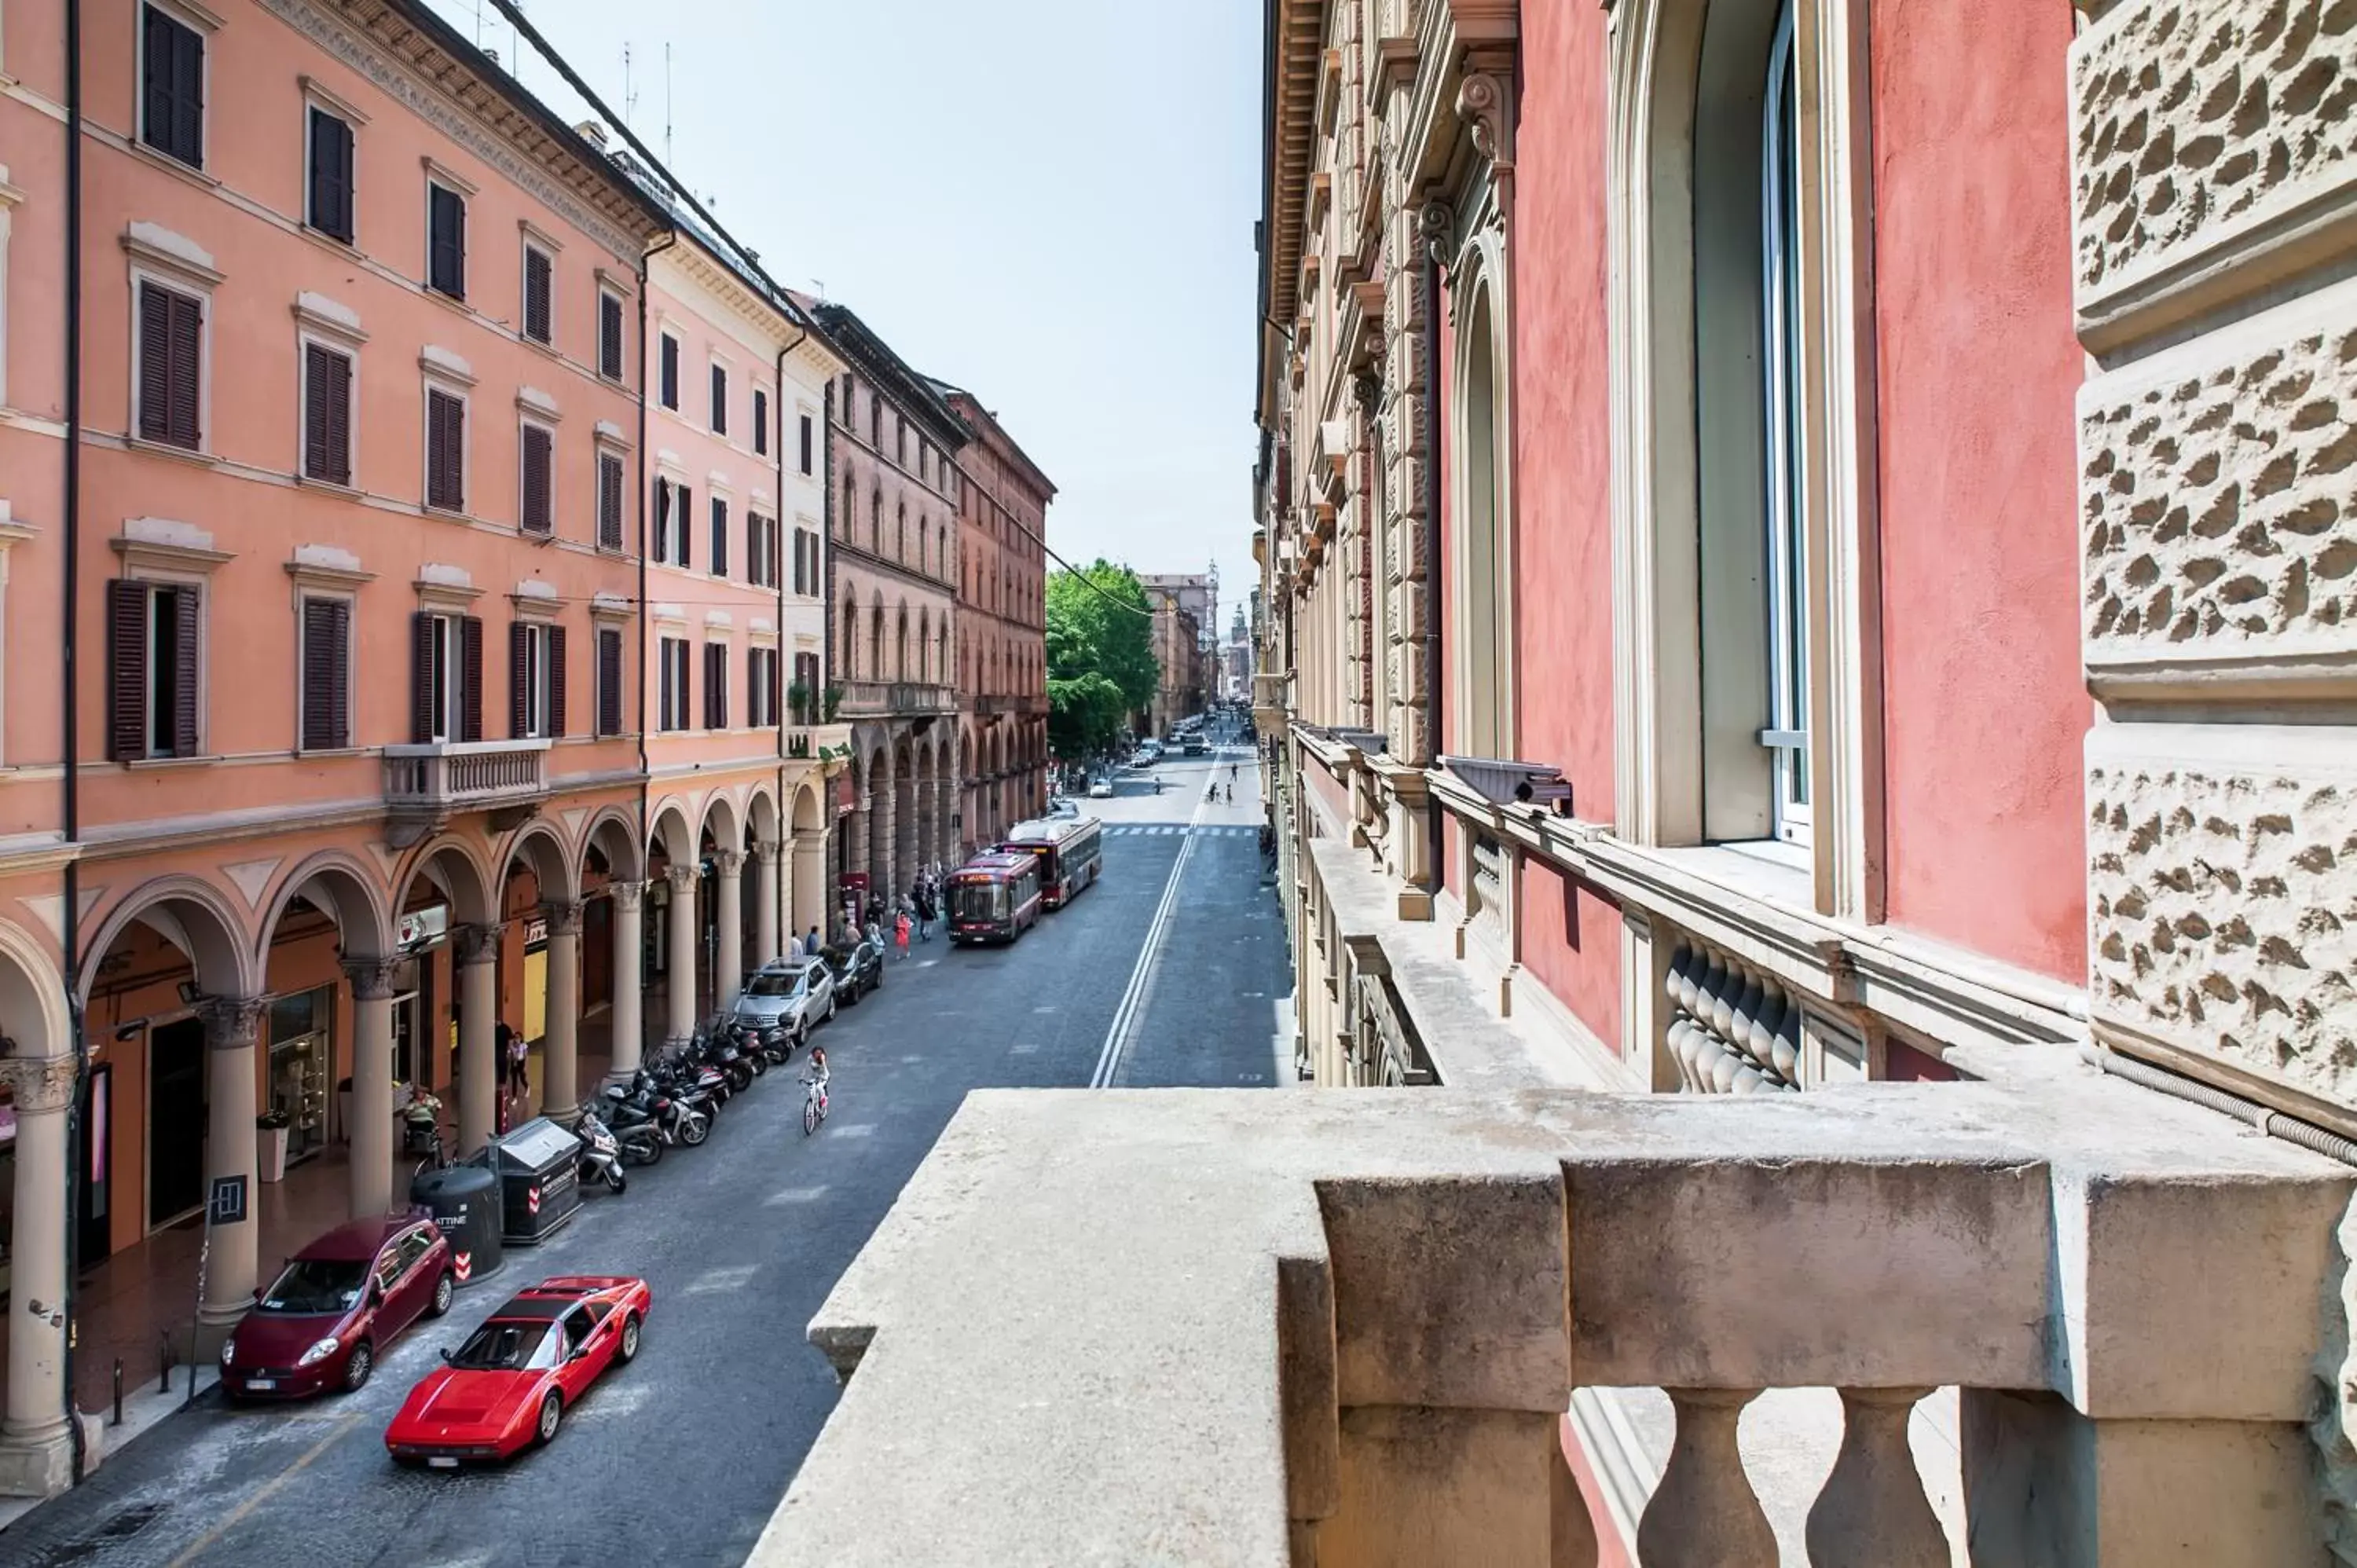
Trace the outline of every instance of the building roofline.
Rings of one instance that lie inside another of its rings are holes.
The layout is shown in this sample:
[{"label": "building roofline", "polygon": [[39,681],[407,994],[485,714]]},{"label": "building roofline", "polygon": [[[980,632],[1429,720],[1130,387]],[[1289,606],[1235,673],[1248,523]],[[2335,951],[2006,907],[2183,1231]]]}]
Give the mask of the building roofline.
[{"label": "building roofline", "polygon": [[[978,436],[1003,448],[1006,455],[1035,482],[1044,502],[1052,499],[1059,489],[1006,430],[1003,423],[970,391],[936,378],[930,378],[934,388]],[[977,416],[987,428],[976,428],[974,422]]]}]

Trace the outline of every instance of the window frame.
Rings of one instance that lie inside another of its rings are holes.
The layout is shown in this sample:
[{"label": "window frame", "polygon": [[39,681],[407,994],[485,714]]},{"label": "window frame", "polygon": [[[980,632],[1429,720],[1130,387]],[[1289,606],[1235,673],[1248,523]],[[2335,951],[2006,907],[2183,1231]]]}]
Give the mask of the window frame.
[{"label": "window frame", "polygon": [[[145,449],[204,456],[211,456],[210,371],[212,367],[213,286],[220,274],[200,282],[193,273],[142,260],[134,262],[130,271],[129,351],[130,392],[126,440]],[[197,355],[197,429],[195,442],[189,446],[142,435],[146,392],[140,368],[145,344],[141,295],[145,285],[195,300],[199,317]]]},{"label": "window frame", "polygon": [[[475,188],[429,162],[426,166],[425,188],[425,264],[421,276],[425,293],[460,304],[466,304],[468,263],[468,206]],[[443,287],[435,278],[435,197],[437,192],[447,196],[457,205],[457,272],[455,289]]]},{"label": "window frame", "polygon": [[[138,148],[206,175],[206,156],[210,144],[211,42],[219,19],[166,0],[141,0],[135,32],[135,131],[130,140]],[[198,139],[197,156],[191,160],[150,139],[147,106],[148,28],[145,24],[150,12],[194,37],[199,52]]]},{"label": "window frame", "polygon": [[[556,492],[558,470],[556,422],[542,414],[520,413],[517,421],[516,471],[516,523],[519,532],[551,539],[556,535],[559,509]],[[549,464],[545,486],[547,513],[544,526],[535,526],[527,514],[530,437],[534,432],[546,436]]]},{"label": "window frame", "polygon": [[[358,732],[359,616],[356,593],[305,586],[296,594],[296,635],[295,753],[299,756],[332,754],[356,749]],[[342,653],[344,691],[341,738],[339,744],[312,746],[305,727],[308,710],[307,608],[313,603],[342,605],[346,616]]]},{"label": "window frame", "polygon": [[[511,624],[520,630],[526,660],[523,671],[510,670],[511,697],[520,686],[524,708],[523,723],[514,739],[544,740],[555,738],[551,728],[554,714],[553,623],[544,619],[522,616]],[[511,649],[516,647],[511,631]]]},{"label": "window frame", "polygon": [[708,361],[707,391],[709,400],[707,427],[710,434],[725,439],[728,436],[729,369],[727,362],[714,355]]},{"label": "window frame", "polygon": [[756,385],[751,390],[748,416],[751,426],[751,441],[753,453],[758,456],[767,456],[769,452],[770,397],[766,388]]},{"label": "window frame", "polygon": [[432,643],[437,675],[432,692],[446,723],[429,726],[428,745],[464,745],[466,696],[465,679],[464,623],[468,618],[463,611],[447,607],[426,607],[420,611],[429,617],[433,624]]},{"label": "window frame", "polygon": [[665,411],[676,414],[681,412],[680,361],[684,348],[681,338],[668,325],[659,328],[657,362],[658,381],[656,404]]},{"label": "window frame", "polygon": [[[434,516],[471,518],[470,502],[474,493],[471,478],[472,424],[470,387],[452,378],[429,372],[424,379],[421,393],[421,413],[424,439],[421,456],[421,484],[422,510]],[[460,435],[458,445],[458,503],[455,508],[440,504],[434,500],[432,400],[436,395],[453,398],[459,405]]]},{"label": "window frame", "polygon": [[684,636],[659,636],[657,641],[658,661],[658,734],[681,734],[689,731],[688,719],[694,693],[691,686],[692,660],[688,655],[689,639]]},{"label": "window frame", "polygon": [[[537,231],[526,227],[519,247],[517,335],[522,340],[538,347],[554,349],[555,322],[558,318],[556,249],[540,237]],[[544,313],[544,336],[532,331],[531,294],[533,263],[535,258],[544,263],[546,277],[546,299]]]},{"label": "window frame", "polygon": [[[307,88],[302,100],[304,114],[303,156],[304,227],[311,232],[356,249],[359,204],[357,187],[357,128],[355,118],[343,105],[328,102],[316,90]],[[339,231],[321,222],[317,208],[318,192],[315,181],[319,121],[331,121],[342,127],[346,139],[346,163],[343,170],[346,231]]]},{"label": "window frame", "polygon": [[[358,350],[352,340],[306,327],[297,330],[297,445],[296,475],[300,484],[351,491],[359,489],[359,418],[360,385]],[[345,474],[339,478],[310,472],[310,414],[311,352],[314,349],[340,357],[346,364],[344,451]]]},{"label": "window frame", "polygon": [[[597,373],[600,379],[615,385],[626,385],[628,379],[628,351],[629,311],[626,296],[609,284],[601,282],[596,291],[597,317]],[[606,320],[608,305],[612,307],[615,329],[611,372],[607,368]]]},{"label": "window frame", "polygon": [[1798,468],[1804,349],[1799,340],[1798,304],[1802,287],[1798,93],[1794,9],[1789,3],[1782,7],[1770,49],[1761,114],[1760,180],[1763,471],[1764,578],[1769,667],[1768,711],[1759,741],[1771,752],[1770,836],[1778,842],[1810,848],[1813,835],[1808,647],[1813,612],[1808,582],[1806,499]]},{"label": "window frame", "polygon": [[702,642],[704,678],[699,727],[705,733],[725,733],[733,728],[729,676],[732,645],[728,639],[706,637]]},{"label": "window frame", "polygon": [[813,414],[806,406],[799,410],[799,472],[805,477],[814,476],[815,448],[815,425]]}]

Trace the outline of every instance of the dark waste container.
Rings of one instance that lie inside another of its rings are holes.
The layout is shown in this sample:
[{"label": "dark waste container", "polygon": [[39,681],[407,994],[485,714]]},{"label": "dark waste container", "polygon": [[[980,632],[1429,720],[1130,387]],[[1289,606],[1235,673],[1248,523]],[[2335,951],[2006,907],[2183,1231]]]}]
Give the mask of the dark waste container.
[{"label": "dark waste container", "polygon": [[449,1241],[455,1282],[462,1287],[498,1271],[504,1260],[497,1176],[485,1166],[470,1164],[422,1172],[412,1181],[411,1203],[428,1211]]},{"label": "dark waste container", "polygon": [[582,1204],[576,1173],[581,1143],[572,1133],[543,1116],[494,1141],[490,1150],[501,1184],[501,1228],[504,1243],[529,1246],[544,1240],[575,1217]]}]

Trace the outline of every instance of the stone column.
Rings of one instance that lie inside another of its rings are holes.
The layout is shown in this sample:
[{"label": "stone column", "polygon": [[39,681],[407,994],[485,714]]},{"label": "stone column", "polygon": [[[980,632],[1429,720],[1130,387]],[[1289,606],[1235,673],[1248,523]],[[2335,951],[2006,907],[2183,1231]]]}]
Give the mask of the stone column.
[{"label": "stone column", "polygon": [[203,1011],[208,1047],[209,1130],[207,1150],[208,1193],[213,1178],[243,1176],[249,1217],[242,1223],[211,1228],[204,1299],[199,1322],[214,1328],[236,1323],[250,1308],[256,1278],[258,1217],[255,1038],[265,1004],[258,998],[218,998],[207,1003]]},{"label": "stone column", "polygon": [[619,1081],[630,1076],[640,1066],[644,974],[642,919],[644,883],[615,882],[609,888],[613,902],[612,937],[613,942],[612,1003],[609,1012],[610,1080]]},{"label": "stone column", "polygon": [[743,908],[741,872],[744,857],[740,852],[722,851],[716,853],[715,1011],[725,1014],[732,1010],[744,979],[742,954]]},{"label": "stone column", "polygon": [[461,1011],[458,1088],[459,1110],[457,1155],[464,1158],[487,1145],[497,1125],[496,1110],[502,1065],[495,1059],[498,1015],[497,963],[505,928],[500,924],[459,927],[453,934]]},{"label": "stone column", "polygon": [[870,816],[869,910],[881,908],[882,901],[890,897],[896,886],[894,853],[897,843],[896,802],[897,783],[873,792]]},{"label": "stone column", "polygon": [[758,966],[783,955],[780,933],[781,891],[780,882],[780,843],[771,839],[756,844],[757,881],[756,950],[753,962]]},{"label": "stone column", "polygon": [[584,907],[578,902],[552,902],[545,906],[547,924],[545,1026],[541,1084],[543,1114],[567,1122],[578,1104],[578,1030],[580,1016],[580,940]]},{"label": "stone column", "polygon": [[695,1024],[698,869],[691,865],[671,867],[666,874],[671,894],[668,914],[667,940],[668,963],[666,1045],[677,1047],[692,1038]]},{"label": "stone column", "polygon": [[42,1497],[64,1490],[71,1479],[71,1437],[63,1370],[66,1343],[68,1150],[66,1112],[74,1095],[76,1063],[72,1056],[0,1058],[0,1079],[10,1084],[16,1119],[5,1418],[0,1420],[0,1495]]},{"label": "stone column", "polygon": [[831,923],[829,907],[831,893],[827,873],[827,836],[823,829],[802,829],[794,832],[791,886],[792,907],[791,927],[796,935],[805,934],[815,925],[824,933]]},{"label": "stone column", "polygon": [[355,1003],[350,1122],[346,1130],[350,1144],[349,1187],[350,1214],[354,1219],[380,1217],[393,1208],[393,1009],[395,961],[389,959],[357,959],[344,963]]}]

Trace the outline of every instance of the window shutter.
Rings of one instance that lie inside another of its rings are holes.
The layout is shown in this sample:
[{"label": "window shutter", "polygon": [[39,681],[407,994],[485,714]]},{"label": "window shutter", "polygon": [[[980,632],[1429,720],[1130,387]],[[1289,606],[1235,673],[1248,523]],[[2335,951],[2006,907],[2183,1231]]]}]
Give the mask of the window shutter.
[{"label": "window shutter", "polygon": [[710,571],[716,575],[726,575],[727,572],[728,510],[726,501],[718,496],[710,499],[711,553]]},{"label": "window shutter", "polygon": [[551,626],[546,632],[548,733],[554,738],[565,734],[566,651],[566,631],[563,626]]},{"label": "window shutter", "polygon": [[597,693],[597,731],[600,736],[619,736],[623,727],[623,646],[620,631],[605,628],[597,632],[598,658]]},{"label": "window shutter", "polygon": [[813,423],[810,415],[804,414],[800,417],[800,469],[802,474],[811,475],[813,467]]},{"label": "window shutter", "polygon": [[169,153],[175,118],[175,74],[174,68],[178,27],[169,17],[150,7],[144,15],[143,139],[149,145]]},{"label": "window shutter", "polygon": [[670,482],[659,478],[656,481],[654,493],[655,511],[652,558],[659,563],[667,563],[670,555],[670,521],[672,500]]},{"label": "window shutter", "polygon": [[169,433],[170,369],[169,339],[171,315],[169,292],[152,283],[140,284],[139,427],[143,439],[167,441]]},{"label": "window shutter", "polygon": [[511,738],[525,738],[529,730],[529,703],[528,673],[530,628],[526,622],[517,621],[511,624],[510,650],[511,691]]},{"label": "window shutter", "polygon": [[341,485],[351,483],[350,443],[351,381],[352,366],[349,356],[326,351],[328,374],[327,417],[330,464],[329,471],[323,477]]},{"label": "window shutter", "polygon": [[466,742],[479,742],[483,734],[483,626],[480,618],[468,616],[461,620],[461,738]]},{"label": "window shutter", "polygon": [[343,120],[315,107],[310,113],[310,223],[313,228],[350,243],[353,237],[352,166],[352,133]]},{"label": "window shutter", "polygon": [[525,251],[524,283],[524,328],[527,338],[544,344],[552,340],[552,265],[550,258],[544,252],[527,246]]},{"label": "window shutter", "polygon": [[347,714],[349,700],[348,667],[350,604],[339,599],[307,598],[303,601],[302,719],[302,747],[307,750],[340,749],[349,744]]},{"label": "window shutter", "polygon": [[145,583],[117,579],[107,583],[108,688],[108,757],[119,761],[146,755],[145,706],[148,683],[147,662],[148,588]]},{"label": "window shutter", "polygon": [[753,450],[758,454],[766,454],[768,449],[768,425],[767,395],[765,391],[756,388],[751,398]]},{"label": "window shutter", "polygon": [[716,365],[710,369],[710,426],[715,434],[726,434],[727,399],[726,372],[722,367]]},{"label": "window shutter", "polygon": [[765,722],[761,711],[762,694],[766,689],[762,677],[762,657],[764,650],[758,649],[748,649],[747,655],[747,693],[748,725],[758,726]]},{"label": "window shutter", "polygon": [[464,405],[457,396],[437,391],[428,392],[428,506],[454,511],[464,510],[463,459],[464,456]]},{"label": "window shutter", "polygon": [[341,356],[313,343],[305,348],[305,475],[311,478],[337,483],[348,482],[347,467],[341,460],[335,413],[345,392],[341,375],[346,364]]},{"label": "window shutter", "polygon": [[412,618],[413,688],[412,724],[412,744],[426,745],[433,740],[435,616],[427,612],[415,612]]},{"label": "window shutter", "polygon": [[548,431],[537,425],[523,426],[522,498],[521,525],[525,530],[543,533],[553,531],[551,491],[552,437]]},{"label": "window shutter", "polygon": [[430,213],[429,287],[456,298],[465,297],[464,261],[464,199],[457,192],[440,186],[430,186]]},{"label": "window shutter", "polygon": [[197,32],[176,24],[171,27],[177,45],[172,56],[173,78],[172,89],[173,107],[169,151],[194,167],[203,166],[203,39]]},{"label": "window shutter", "polygon": [[684,485],[674,486],[673,521],[676,553],[675,564],[687,569],[692,564],[691,553],[692,518],[692,489]]},{"label": "window shutter", "polygon": [[611,295],[600,293],[599,341],[601,373],[608,379],[619,381],[624,378],[624,317],[621,301]]},{"label": "window shutter", "polygon": [[624,473],[620,457],[609,453],[599,455],[598,542],[601,548],[619,550],[624,546],[622,520]]},{"label": "window shutter", "polygon": [[178,601],[175,622],[175,646],[172,651],[176,674],[173,719],[173,754],[178,757],[194,757],[199,750],[199,594],[195,588],[165,589]]},{"label": "window shutter", "polygon": [[663,407],[675,410],[679,407],[678,364],[679,346],[677,340],[668,336],[661,338],[660,351],[660,400]]}]

